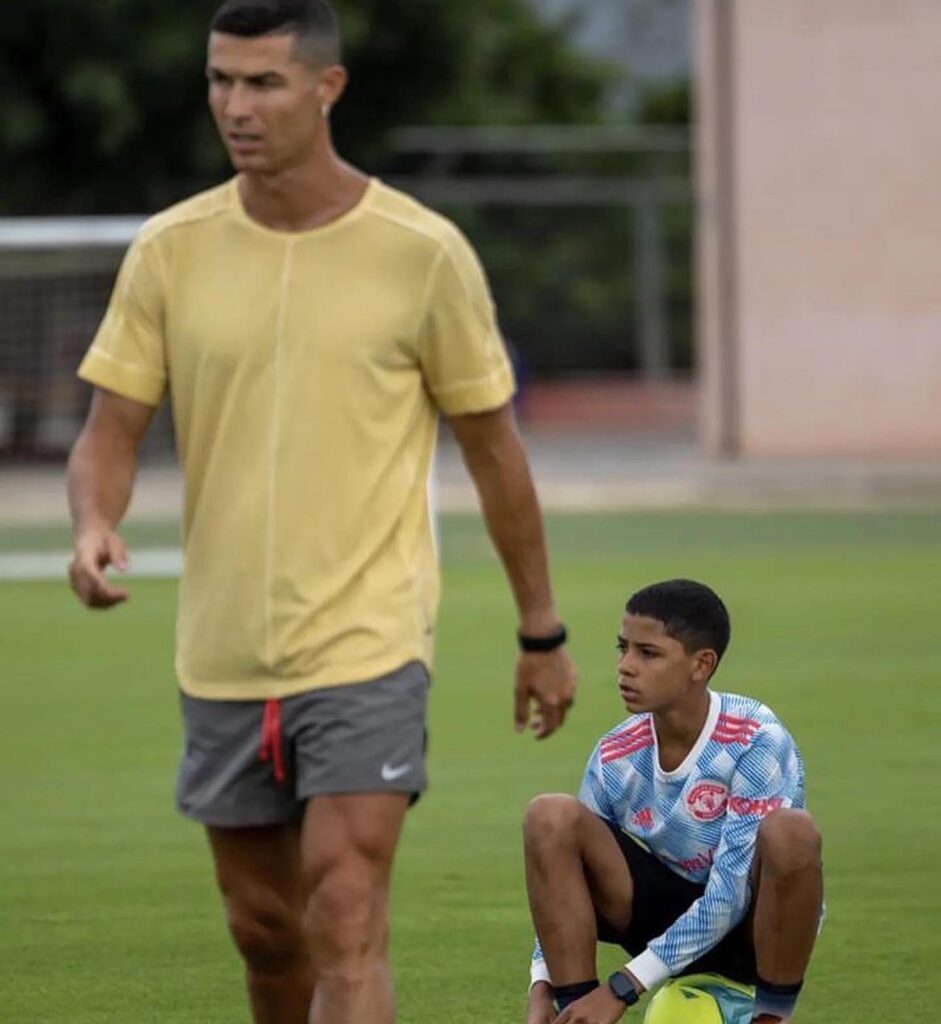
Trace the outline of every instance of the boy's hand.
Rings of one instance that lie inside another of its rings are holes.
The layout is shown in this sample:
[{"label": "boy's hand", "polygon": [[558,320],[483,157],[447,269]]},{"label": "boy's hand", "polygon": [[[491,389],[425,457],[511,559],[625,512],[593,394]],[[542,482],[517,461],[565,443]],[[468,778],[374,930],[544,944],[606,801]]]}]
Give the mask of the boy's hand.
[{"label": "boy's hand", "polygon": [[535,983],[530,990],[526,1020],[526,1024],[551,1024],[555,1020],[556,1014],[552,1000],[551,989],[548,983],[541,981]]},{"label": "boy's hand", "polygon": [[625,1012],[627,1008],[624,1002],[617,998],[605,983],[601,986],[571,1004],[554,1019],[554,1024],[615,1024]]}]

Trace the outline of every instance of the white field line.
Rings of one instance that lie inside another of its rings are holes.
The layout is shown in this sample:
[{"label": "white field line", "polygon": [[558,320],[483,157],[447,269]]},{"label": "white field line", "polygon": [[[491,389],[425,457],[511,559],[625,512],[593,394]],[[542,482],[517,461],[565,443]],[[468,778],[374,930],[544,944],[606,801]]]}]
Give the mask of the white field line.
[{"label": "white field line", "polygon": [[[18,552],[0,553],[0,581],[61,580],[65,582],[71,553],[66,551],[45,551],[41,552]],[[182,570],[182,552],[176,548],[153,548],[141,550],[131,555],[131,567],[126,575],[130,578],[177,578]]]}]

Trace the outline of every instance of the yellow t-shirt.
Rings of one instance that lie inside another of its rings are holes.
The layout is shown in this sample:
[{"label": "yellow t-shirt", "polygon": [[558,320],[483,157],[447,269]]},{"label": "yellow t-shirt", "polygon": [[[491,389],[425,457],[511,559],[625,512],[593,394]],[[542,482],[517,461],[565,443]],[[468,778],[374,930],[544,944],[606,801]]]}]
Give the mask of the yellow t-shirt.
[{"label": "yellow t-shirt", "polygon": [[470,246],[453,224],[374,179],[356,208],[324,227],[300,233],[273,232],[245,215],[235,179],[148,220],[125,257],[106,316],[78,372],[87,382],[154,406],[169,392],[185,482],[184,539],[185,565],[178,598],[176,669],[182,690],[193,696],[220,699],[263,699],[375,678],[414,658],[430,663],[440,583],[426,491],[439,410],[451,415],[499,408],[513,396],[513,379],[482,270]]}]

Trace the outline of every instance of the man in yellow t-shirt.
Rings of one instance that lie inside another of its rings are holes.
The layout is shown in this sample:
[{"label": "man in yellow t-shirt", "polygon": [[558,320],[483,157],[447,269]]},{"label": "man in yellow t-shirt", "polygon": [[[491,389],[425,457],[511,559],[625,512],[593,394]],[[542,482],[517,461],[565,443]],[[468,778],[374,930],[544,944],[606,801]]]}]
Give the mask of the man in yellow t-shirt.
[{"label": "man in yellow t-shirt", "polygon": [[184,572],[180,588],[176,661],[186,738],[176,789],[179,810],[205,825],[234,941],[244,959],[253,1018],[260,1024],[391,1024],[394,1004],[386,953],[387,893],[392,860],[406,808],[425,786],[424,727],[439,579],[426,491],[439,410],[449,419],[481,497],[486,524],[504,563],[518,609],[521,652],[515,686],[515,724],[545,737],[562,724],[576,681],[550,587],[540,514],[510,405],[514,384],[483,273],[465,238],[447,221],[338,159],[331,142],[328,113],[345,88],[336,20],[325,0],[228,0],[213,19],[208,52],[209,100],[238,176],[152,218],[126,255],[105,319],[79,371],[96,388],[89,417],[70,459],[68,484],[76,544],[69,574],[76,594],[90,608],[109,608],[128,597],[103,571],[127,566],[125,546],[115,531],[130,500],[138,446],[159,403],[169,394],[185,481]]}]

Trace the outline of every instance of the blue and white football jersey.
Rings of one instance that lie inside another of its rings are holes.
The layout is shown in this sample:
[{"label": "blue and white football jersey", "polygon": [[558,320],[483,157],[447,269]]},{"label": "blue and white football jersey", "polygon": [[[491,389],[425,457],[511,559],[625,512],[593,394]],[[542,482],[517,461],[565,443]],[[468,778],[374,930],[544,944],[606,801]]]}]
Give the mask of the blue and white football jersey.
[{"label": "blue and white football jersey", "polygon": [[[633,715],[602,737],[589,758],[578,799],[595,813],[639,841],[676,874],[706,887],[703,895],[642,953],[631,961],[631,970],[646,989],[679,972],[715,945],[745,917],[751,898],[749,875],[759,823],[772,809],[804,806],[804,773],[801,758],[792,737],[771,710],[757,700],[732,694],[711,692],[708,716],[702,732],[683,763],[670,772],[660,767],[656,735],[651,714]],[[549,979],[538,943],[533,956],[533,977]]]}]

